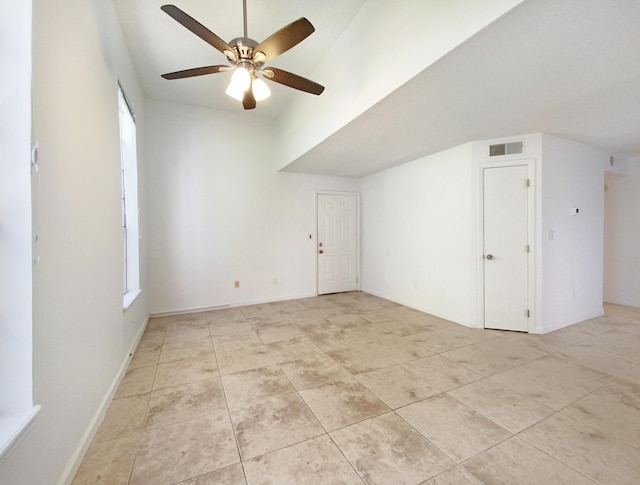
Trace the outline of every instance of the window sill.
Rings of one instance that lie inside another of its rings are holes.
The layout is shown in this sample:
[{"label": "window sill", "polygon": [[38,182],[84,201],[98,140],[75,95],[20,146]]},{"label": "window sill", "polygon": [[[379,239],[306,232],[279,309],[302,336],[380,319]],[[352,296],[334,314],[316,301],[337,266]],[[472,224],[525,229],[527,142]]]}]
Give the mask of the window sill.
[{"label": "window sill", "polygon": [[126,311],[133,303],[141,293],[140,289],[132,291],[129,291],[123,295],[123,311]]},{"label": "window sill", "polygon": [[0,415],[0,464],[20,442],[28,432],[41,408],[39,404],[32,408],[23,412],[11,415]]}]

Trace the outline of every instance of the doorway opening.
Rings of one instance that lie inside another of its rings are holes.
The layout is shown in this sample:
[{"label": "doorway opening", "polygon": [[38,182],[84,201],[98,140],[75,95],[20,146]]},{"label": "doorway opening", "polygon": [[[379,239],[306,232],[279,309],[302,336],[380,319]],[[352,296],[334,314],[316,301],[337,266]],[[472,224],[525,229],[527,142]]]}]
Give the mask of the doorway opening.
[{"label": "doorway opening", "polygon": [[318,295],[359,290],[359,193],[317,193],[317,291]]},{"label": "doorway opening", "polygon": [[534,229],[534,164],[532,160],[519,160],[506,163],[489,163],[481,165],[481,206],[482,210],[480,243],[482,248],[481,278],[482,282],[482,316],[484,328],[528,332],[533,319],[534,293],[533,239]]}]

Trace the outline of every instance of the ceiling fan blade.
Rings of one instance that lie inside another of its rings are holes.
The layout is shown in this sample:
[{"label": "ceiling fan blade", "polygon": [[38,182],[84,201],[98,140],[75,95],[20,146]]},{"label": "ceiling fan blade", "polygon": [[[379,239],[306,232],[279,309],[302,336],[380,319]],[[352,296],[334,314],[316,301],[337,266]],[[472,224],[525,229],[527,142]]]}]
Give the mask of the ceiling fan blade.
[{"label": "ceiling fan blade", "polygon": [[225,50],[233,52],[233,49],[223,40],[207,28],[174,5],[165,5],[161,7],[161,9],[179,23],[221,52],[224,52]]},{"label": "ceiling fan blade", "polygon": [[260,43],[254,50],[254,52],[263,52],[266,58],[265,62],[287,51],[299,43],[316,30],[306,18],[302,17],[279,30]]},{"label": "ceiling fan blade", "polygon": [[210,74],[227,71],[230,70],[230,66],[222,65],[216,65],[212,66],[208,66],[178,71],[160,75],[165,79],[170,80],[179,79]]},{"label": "ceiling fan blade", "polygon": [[[307,92],[312,94],[319,95],[324,91],[324,87],[310,80],[284,70],[271,67],[267,67],[263,72],[266,78],[277,83],[299,90]],[[273,75],[270,75],[272,71]]]},{"label": "ceiling fan blade", "polygon": [[242,103],[245,110],[248,110],[256,108],[256,100],[254,95],[253,92],[252,86],[251,86],[245,91]]}]

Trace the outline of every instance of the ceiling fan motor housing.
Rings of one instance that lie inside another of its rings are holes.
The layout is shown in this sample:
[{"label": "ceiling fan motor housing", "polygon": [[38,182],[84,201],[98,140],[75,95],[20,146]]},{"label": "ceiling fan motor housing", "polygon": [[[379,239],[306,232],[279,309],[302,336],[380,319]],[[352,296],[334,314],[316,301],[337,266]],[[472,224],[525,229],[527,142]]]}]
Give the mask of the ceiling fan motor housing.
[{"label": "ceiling fan motor housing", "polygon": [[238,56],[239,59],[251,59],[253,55],[253,50],[258,44],[255,40],[248,38],[244,37],[240,37],[232,40],[229,44],[234,50]]},{"label": "ceiling fan motor housing", "polygon": [[[279,30],[258,44],[255,40],[247,37],[246,20],[246,2],[243,2],[244,36],[236,38],[227,43],[196,20],[174,5],[163,5],[160,9],[179,23],[226,56],[231,66],[216,65],[189,69],[163,74],[164,79],[178,79],[230,71],[235,70],[234,76],[239,73],[248,71],[248,76],[243,74],[243,86],[247,77],[254,80],[257,86],[263,83],[258,74],[275,82],[295,89],[317,95],[323,93],[324,87],[314,82],[292,73],[272,67],[264,68],[266,62],[287,51],[309,36],[315,30],[313,26],[306,18],[302,17]],[[252,89],[244,89],[242,101],[245,109],[255,109],[256,100]]]}]

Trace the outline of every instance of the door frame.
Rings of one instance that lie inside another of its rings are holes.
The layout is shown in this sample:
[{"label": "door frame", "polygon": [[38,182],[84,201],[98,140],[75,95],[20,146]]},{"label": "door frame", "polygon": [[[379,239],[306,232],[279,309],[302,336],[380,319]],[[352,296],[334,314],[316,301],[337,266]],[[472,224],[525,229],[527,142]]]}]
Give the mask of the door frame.
[{"label": "door frame", "polygon": [[319,195],[331,195],[356,196],[356,291],[361,291],[361,267],[360,263],[361,257],[360,228],[360,192],[320,190],[316,190],[315,195],[315,227],[314,248],[313,248],[315,256],[315,291],[316,295],[319,295],[319,286],[318,282],[319,274],[318,237],[318,215],[319,205],[318,203]]},{"label": "door frame", "polygon": [[513,159],[501,161],[491,161],[483,162],[478,165],[478,233],[477,245],[478,277],[477,281],[478,293],[478,318],[481,328],[485,328],[485,295],[484,246],[484,169],[527,165],[530,188],[528,194],[528,238],[529,251],[527,259],[528,292],[527,296],[529,313],[527,331],[533,333],[537,318],[535,294],[536,286],[536,248],[535,244],[536,210],[536,159],[523,158],[525,159]]}]

